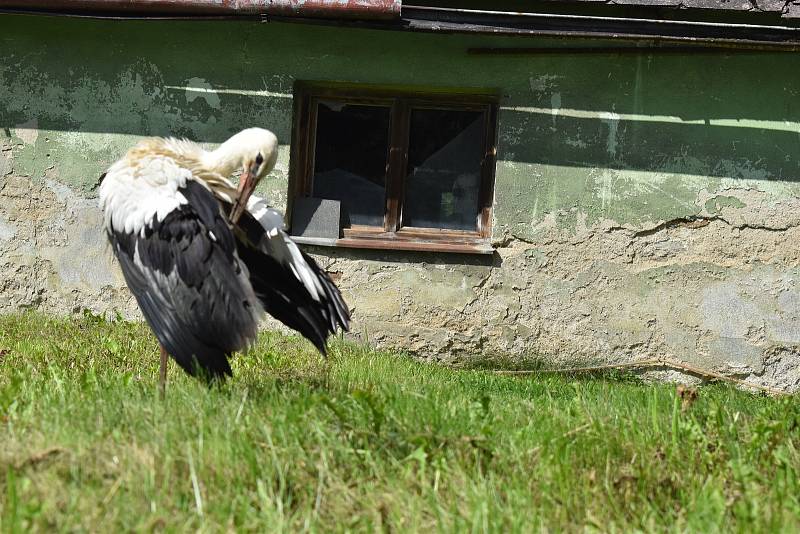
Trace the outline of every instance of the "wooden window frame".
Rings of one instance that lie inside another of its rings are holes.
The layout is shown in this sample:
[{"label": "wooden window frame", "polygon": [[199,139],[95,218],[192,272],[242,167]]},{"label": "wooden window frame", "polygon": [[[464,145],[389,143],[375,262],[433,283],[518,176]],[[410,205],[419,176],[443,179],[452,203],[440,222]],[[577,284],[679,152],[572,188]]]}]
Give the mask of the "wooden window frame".
[{"label": "wooden window frame", "polygon": [[[356,248],[491,254],[493,249],[490,244],[496,158],[496,143],[498,100],[496,93],[472,92],[457,89],[430,91],[362,86],[350,84],[297,82],[294,89],[294,109],[287,206],[287,218],[290,222],[294,198],[312,195],[317,108],[319,100],[334,100],[351,104],[390,106],[390,125],[386,180],[386,204],[384,212],[384,227],[354,226],[342,230],[343,237],[333,240],[309,237],[293,236],[298,243]],[[475,231],[435,228],[401,227],[404,189],[408,160],[410,117],[411,109],[430,108],[485,112],[484,147]]]}]

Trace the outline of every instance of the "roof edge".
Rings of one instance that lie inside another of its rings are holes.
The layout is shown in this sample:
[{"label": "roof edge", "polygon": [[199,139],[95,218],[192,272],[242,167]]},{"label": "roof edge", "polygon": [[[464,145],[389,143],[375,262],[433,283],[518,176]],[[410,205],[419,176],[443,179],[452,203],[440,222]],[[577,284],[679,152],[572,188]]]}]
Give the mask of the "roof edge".
[{"label": "roof edge", "polygon": [[238,16],[249,17],[261,15],[270,16],[324,18],[368,20],[391,20],[400,18],[402,0],[0,0],[0,9],[34,12],[83,15],[106,14],[125,16]]}]

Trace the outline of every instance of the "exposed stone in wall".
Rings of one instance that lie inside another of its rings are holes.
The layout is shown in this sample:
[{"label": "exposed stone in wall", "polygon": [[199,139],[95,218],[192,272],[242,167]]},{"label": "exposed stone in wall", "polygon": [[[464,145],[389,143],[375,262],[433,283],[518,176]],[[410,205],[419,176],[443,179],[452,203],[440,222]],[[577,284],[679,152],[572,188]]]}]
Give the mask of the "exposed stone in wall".
[{"label": "exposed stone in wall", "polygon": [[[498,240],[495,257],[431,255],[314,249],[322,264],[336,275],[355,316],[354,336],[380,346],[403,349],[422,358],[457,363],[476,358],[545,359],[570,366],[578,362],[627,362],[663,356],[770,385],[795,390],[800,384],[800,249],[800,198],[773,202],[756,190],[730,190],[698,194],[701,216],[661,222],[644,229],[626,228],[611,221],[569,232],[551,225],[534,240],[509,235]],[[102,221],[94,200],[83,198],[54,180],[32,181],[11,172],[0,183],[0,314],[33,307],[55,313],[74,313],[86,308],[99,312],[117,310],[129,317],[139,317],[135,302],[128,293],[100,229]]]},{"label": "exposed stone in wall", "polygon": [[112,253],[101,230],[101,216],[94,200],[82,198],[67,187],[50,179],[33,182],[30,178],[9,174],[0,177],[0,296],[0,314],[33,308],[59,313],[81,312],[85,307],[99,313],[116,309],[129,316],[136,316],[135,302],[125,287],[121,273],[113,263]]},{"label": "exposed stone in wall", "polygon": [[486,263],[477,258],[445,257],[376,257],[372,260],[356,259],[359,254],[338,254],[329,267],[343,273],[342,285],[355,312],[358,330],[367,331],[369,339],[383,346],[402,347],[427,358],[456,363],[474,358],[548,359],[562,364],[624,362],[664,357],[705,368],[794,389],[798,378],[787,369],[800,367],[800,231],[800,199],[792,198],[774,202],[759,191],[730,189],[713,193],[699,193],[700,216],[661,222],[644,229],[626,228],[610,221],[572,232],[550,225],[531,240],[508,235],[499,241],[496,258]]}]

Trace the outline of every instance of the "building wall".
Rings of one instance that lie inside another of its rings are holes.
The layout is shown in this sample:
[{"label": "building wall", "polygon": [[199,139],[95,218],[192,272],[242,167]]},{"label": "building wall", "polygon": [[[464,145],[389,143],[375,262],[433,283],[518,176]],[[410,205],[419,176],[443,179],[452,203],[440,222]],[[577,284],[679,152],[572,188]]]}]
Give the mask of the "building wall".
[{"label": "building wall", "polygon": [[132,317],[138,313],[101,233],[95,192],[99,173],[142,136],[172,134],[214,144],[243,127],[257,125],[273,129],[282,143],[279,163],[264,187],[273,204],[285,207],[293,84],[296,79],[408,85],[497,88],[501,95],[493,242],[498,250],[493,257],[315,248],[311,250],[334,273],[354,313],[356,333],[378,345],[406,349],[422,357],[458,362],[476,358],[545,358],[565,362],[621,362],[664,356],[773,385],[796,387],[800,381],[800,85],[800,55],[768,53],[622,54],[468,55],[470,47],[553,46],[560,42],[481,36],[416,34],[267,23],[133,21],[119,22],[2,15],[3,58],[0,75],[0,314],[33,307],[55,313],[119,310]]}]

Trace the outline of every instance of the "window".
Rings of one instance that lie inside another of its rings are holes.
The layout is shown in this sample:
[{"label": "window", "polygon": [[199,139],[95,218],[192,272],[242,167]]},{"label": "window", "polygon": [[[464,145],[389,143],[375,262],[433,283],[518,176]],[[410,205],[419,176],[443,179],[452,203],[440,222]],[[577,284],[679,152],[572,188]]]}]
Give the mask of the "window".
[{"label": "window", "polygon": [[296,87],[288,208],[292,234],[301,242],[351,247],[483,253],[492,253],[489,244],[495,159],[496,98],[487,94],[436,94],[303,84]]}]

